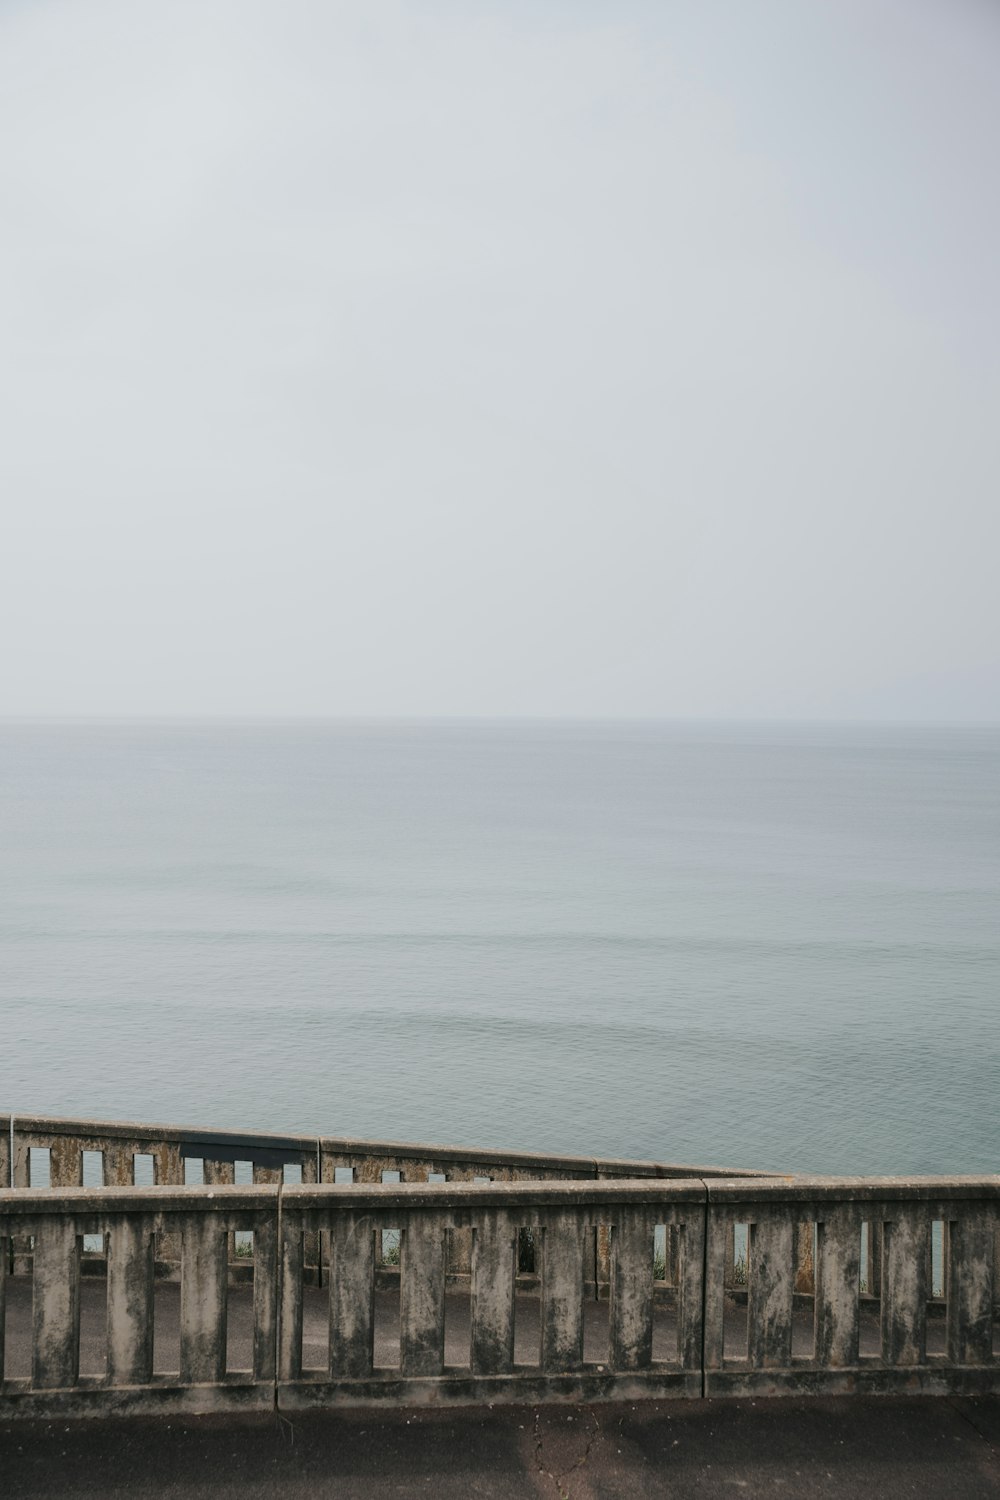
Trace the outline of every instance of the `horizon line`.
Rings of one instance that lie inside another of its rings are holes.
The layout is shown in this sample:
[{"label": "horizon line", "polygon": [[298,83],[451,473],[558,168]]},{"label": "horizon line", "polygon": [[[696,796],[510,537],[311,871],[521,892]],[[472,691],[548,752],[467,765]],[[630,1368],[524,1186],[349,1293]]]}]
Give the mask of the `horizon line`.
[{"label": "horizon line", "polygon": [[285,724],[622,724],[781,726],[957,728],[1000,728],[1000,717],[980,718],[895,716],[891,717],[813,715],[673,715],[669,714],[533,713],[321,713],[97,712],[0,714],[0,725],[35,724],[216,724],[220,725]]}]

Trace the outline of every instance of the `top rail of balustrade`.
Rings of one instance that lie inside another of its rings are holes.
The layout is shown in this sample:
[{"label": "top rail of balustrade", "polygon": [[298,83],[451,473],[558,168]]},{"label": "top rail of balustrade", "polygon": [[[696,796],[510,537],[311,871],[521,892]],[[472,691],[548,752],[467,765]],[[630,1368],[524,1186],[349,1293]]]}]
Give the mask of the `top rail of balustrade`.
[{"label": "top rail of balustrade", "polygon": [[463,1176],[488,1175],[491,1180],[528,1180],[540,1178],[592,1180],[607,1177],[631,1178],[756,1177],[761,1174],[751,1170],[595,1156],[578,1156],[433,1144],[384,1141],[323,1136],[320,1141],[324,1168],[323,1181],[332,1181],[332,1166],[354,1166],[363,1180],[378,1180],[372,1175],[377,1168],[402,1171],[402,1180],[426,1181],[426,1174]]},{"label": "top rail of balustrade", "polygon": [[795,1175],[767,1178],[707,1177],[704,1184],[707,1204],[751,1209],[755,1206],[781,1206],[791,1211],[807,1206],[838,1203],[879,1204],[903,1201],[939,1203],[968,1199],[989,1200],[1000,1198],[1000,1174],[970,1175],[955,1174],[944,1176],[869,1176]]},{"label": "top rail of balustrade", "polygon": [[425,1181],[429,1178],[509,1180],[624,1178],[758,1178],[760,1172],[712,1166],[532,1152],[334,1136],[221,1131],[204,1127],[42,1116],[0,1116],[0,1183],[21,1187],[31,1186],[31,1149],[46,1149],[51,1153],[49,1186],[63,1188],[81,1185],[84,1151],[103,1154],[103,1181],[105,1186],[125,1186],[134,1181],[134,1156],[152,1155],[155,1182],[166,1185],[184,1182],[186,1159],[200,1159],[207,1164],[206,1181],[231,1182],[235,1162],[251,1162],[255,1183],[279,1182],[286,1166],[299,1166],[303,1183],[340,1181],[345,1175],[359,1181],[378,1182],[397,1173],[402,1181]]}]

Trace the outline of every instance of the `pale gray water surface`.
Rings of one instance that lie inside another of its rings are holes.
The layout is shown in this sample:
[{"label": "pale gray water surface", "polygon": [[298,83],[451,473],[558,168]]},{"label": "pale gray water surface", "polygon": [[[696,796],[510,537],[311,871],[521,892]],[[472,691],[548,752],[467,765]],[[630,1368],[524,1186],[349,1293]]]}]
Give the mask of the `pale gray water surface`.
[{"label": "pale gray water surface", "polygon": [[563,723],[219,723],[0,725],[0,1109],[411,1138],[840,1172],[993,1171],[1000,1165],[1000,730],[995,728],[747,727]]}]

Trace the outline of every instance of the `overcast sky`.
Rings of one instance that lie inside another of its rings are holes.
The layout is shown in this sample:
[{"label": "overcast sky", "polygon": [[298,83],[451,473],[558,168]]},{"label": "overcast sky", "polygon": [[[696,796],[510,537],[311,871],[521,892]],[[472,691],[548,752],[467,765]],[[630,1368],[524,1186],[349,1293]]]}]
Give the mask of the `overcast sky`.
[{"label": "overcast sky", "polygon": [[684,3],[367,3],[0,0],[0,714],[472,714],[1000,719],[1000,6],[992,0],[688,0]]}]

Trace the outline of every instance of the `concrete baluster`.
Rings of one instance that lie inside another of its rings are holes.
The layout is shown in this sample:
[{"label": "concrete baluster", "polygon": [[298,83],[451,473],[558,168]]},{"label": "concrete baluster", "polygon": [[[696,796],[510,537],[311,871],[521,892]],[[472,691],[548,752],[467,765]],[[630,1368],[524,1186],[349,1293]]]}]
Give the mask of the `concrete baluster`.
[{"label": "concrete baluster", "polygon": [[180,1370],[182,1382],[193,1384],[221,1382],[226,1370],[227,1301],[227,1235],[219,1226],[217,1216],[210,1212],[188,1214],[183,1222],[181,1235],[182,1247],[180,1311]]},{"label": "concrete baluster", "polygon": [[80,1244],[74,1219],[69,1216],[40,1218],[34,1222],[32,1384],[39,1389],[57,1389],[76,1385],[79,1369],[79,1296]]},{"label": "concrete baluster", "polygon": [[108,1187],[130,1187],[134,1185],[134,1151],[132,1143],[116,1139],[110,1139],[104,1143],[102,1154],[102,1173],[104,1185]]},{"label": "concrete baluster", "polygon": [[794,1224],[790,1216],[761,1219],[749,1226],[748,1238],[748,1364],[753,1369],[786,1369],[791,1364],[792,1320],[794,1273]]},{"label": "concrete baluster", "polygon": [[13,1187],[18,1188],[25,1188],[30,1186],[29,1178],[30,1174],[30,1143],[17,1130],[15,1126],[13,1168]]},{"label": "concrete baluster", "polygon": [[622,1206],[611,1235],[610,1282],[610,1364],[614,1370],[646,1369],[652,1362],[653,1313],[653,1249],[654,1221],[647,1206],[638,1206],[632,1209]]},{"label": "concrete baluster", "polygon": [[331,1376],[337,1378],[364,1378],[371,1375],[373,1363],[374,1306],[375,1226],[370,1215],[338,1210],[334,1217],[330,1231],[330,1325],[329,1368]]},{"label": "concrete baluster", "polygon": [[50,1185],[53,1189],[78,1187],[82,1185],[83,1178],[82,1174],[83,1160],[81,1145],[77,1138],[62,1136],[54,1136],[50,1143]]},{"label": "concrete baluster", "polygon": [[[725,1209],[711,1208],[708,1215],[707,1243],[705,1255],[704,1328],[704,1351],[705,1369],[720,1370],[724,1367],[724,1321],[727,1274],[732,1262],[732,1231],[733,1223]],[[687,1252],[687,1234],[691,1220],[684,1224],[678,1291],[679,1307],[686,1287],[690,1257]],[[683,1344],[679,1346],[683,1364]]]},{"label": "concrete baluster", "polygon": [[298,1381],[302,1374],[303,1291],[303,1233],[298,1216],[289,1214],[287,1208],[282,1217],[281,1250],[281,1296],[280,1345],[278,1351],[279,1378],[284,1381]]},{"label": "concrete baluster", "polygon": [[154,1291],[153,1235],[147,1220],[139,1216],[121,1215],[110,1230],[107,1276],[107,1352],[109,1381],[112,1386],[148,1384],[151,1379],[153,1366]]},{"label": "concrete baluster", "polygon": [[252,1169],[252,1180],[254,1185],[277,1186],[283,1184],[283,1170],[281,1166],[270,1166],[254,1163]]},{"label": "concrete baluster", "polygon": [[514,1306],[518,1228],[516,1219],[503,1210],[484,1209],[473,1233],[471,1285],[471,1366],[473,1374],[502,1375],[512,1372],[514,1353]]},{"label": "concrete baluster", "polygon": [[206,1186],[235,1185],[235,1164],[230,1162],[212,1160],[206,1157],[203,1161],[203,1178]]},{"label": "concrete baluster", "polygon": [[947,1315],[947,1350],[950,1361],[962,1365],[984,1365],[992,1362],[992,1328],[995,1213],[965,1204],[954,1205],[960,1212],[945,1228],[945,1252]]},{"label": "concrete baluster", "polygon": [[818,1268],[815,1307],[815,1359],[820,1364],[834,1369],[857,1365],[859,1351],[859,1309],[861,1222],[859,1210],[849,1205],[837,1205],[826,1210],[818,1228]]},{"label": "concrete baluster", "polygon": [[400,1312],[401,1371],[404,1376],[441,1374],[444,1362],[445,1313],[445,1228],[440,1214],[413,1211],[406,1220],[401,1249],[401,1289]]},{"label": "concrete baluster", "polygon": [[[678,1249],[676,1262],[678,1342],[678,1359],[682,1369],[690,1371],[701,1368],[703,1343],[703,1306],[708,1300],[703,1294],[703,1277],[705,1273],[705,1222],[703,1214],[699,1211],[676,1228]],[[721,1275],[718,1283],[721,1294]]]},{"label": "concrete baluster", "polygon": [[887,1365],[908,1366],[923,1364],[926,1358],[926,1338],[928,1290],[927,1247],[930,1237],[930,1222],[926,1211],[918,1205],[893,1205],[885,1211],[888,1220],[882,1226],[881,1297],[881,1334],[882,1356]]},{"label": "concrete baluster", "polygon": [[0,1388],[3,1384],[5,1367],[6,1327],[6,1300],[8,1269],[8,1263],[11,1251],[10,1238],[0,1234]]},{"label": "concrete baluster", "polygon": [[262,1213],[255,1216],[253,1231],[254,1269],[253,1296],[254,1320],[253,1351],[253,1374],[256,1381],[274,1380],[276,1369],[277,1301],[276,1286],[277,1254],[277,1222],[275,1213]]},{"label": "concrete baluster", "polygon": [[578,1211],[553,1212],[546,1217],[542,1236],[543,1256],[541,1323],[541,1361],[543,1372],[576,1371],[583,1362],[583,1283],[585,1240],[591,1232]]}]

